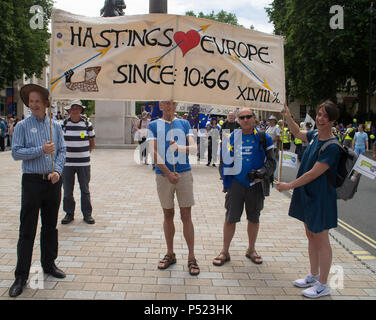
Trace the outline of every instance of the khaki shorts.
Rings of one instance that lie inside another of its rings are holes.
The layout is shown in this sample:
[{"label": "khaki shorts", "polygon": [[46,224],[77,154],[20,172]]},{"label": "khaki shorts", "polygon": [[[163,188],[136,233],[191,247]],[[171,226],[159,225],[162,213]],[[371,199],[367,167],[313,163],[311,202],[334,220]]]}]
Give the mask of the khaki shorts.
[{"label": "khaki shorts", "polygon": [[168,178],[161,174],[157,174],[156,177],[157,190],[159,198],[162,208],[166,209],[170,209],[174,208],[174,195],[176,191],[176,194],[180,209],[183,208],[191,207],[195,204],[194,200],[193,191],[193,177],[191,171],[188,171],[179,173],[180,177],[178,184],[171,184],[168,179]]}]

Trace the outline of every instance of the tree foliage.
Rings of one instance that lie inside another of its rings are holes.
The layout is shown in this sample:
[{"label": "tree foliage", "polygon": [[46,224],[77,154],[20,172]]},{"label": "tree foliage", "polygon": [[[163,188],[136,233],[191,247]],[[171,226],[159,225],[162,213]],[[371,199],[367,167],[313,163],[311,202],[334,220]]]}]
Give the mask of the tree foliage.
[{"label": "tree foliage", "polygon": [[[0,1],[0,89],[10,84],[14,81],[21,78],[24,74],[28,77],[36,76],[40,77],[44,68],[49,64],[45,57],[49,54],[49,41],[50,35],[48,31],[48,24],[51,14],[53,0],[8,0],[6,1]],[[35,5],[40,5],[43,9],[43,29],[32,29],[30,25],[31,18],[36,14],[30,13],[30,8]]]},{"label": "tree foliage", "polygon": [[[238,23],[238,20],[235,14],[226,12],[227,11],[222,10],[215,14],[213,10],[210,14],[204,14],[203,12],[199,12],[197,15],[192,11],[187,11],[185,14],[188,16],[192,16],[200,18],[208,19],[230,24],[237,26],[244,27]],[[252,26],[251,24],[250,29],[254,29],[254,28],[253,24]]]},{"label": "tree foliage", "polygon": [[[276,34],[284,36],[286,40],[285,45],[285,61],[287,85],[289,96],[302,98],[311,105],[315,105],[324,99],[331,98],[335,100],[338,89],[343,89],[350,78],[356,82],[356,90],[361,110],[365,110],[368,84],[368,75],[369,63],[368,59],[370,38],[369,34],[370,26],[370,15],[369,11],[370,1],[366,0],[274,0],[269,8],[266,8],[270,21],[274,23]],[[332,29],[329,24],[334,15],[330,13],[330,8],[335,5],[340,5],[344,10],[344,29]],[[373,63],[373,84],[375,84],[376,63]],[[374,38],[374,56],[376,58],[376,42]]]}]

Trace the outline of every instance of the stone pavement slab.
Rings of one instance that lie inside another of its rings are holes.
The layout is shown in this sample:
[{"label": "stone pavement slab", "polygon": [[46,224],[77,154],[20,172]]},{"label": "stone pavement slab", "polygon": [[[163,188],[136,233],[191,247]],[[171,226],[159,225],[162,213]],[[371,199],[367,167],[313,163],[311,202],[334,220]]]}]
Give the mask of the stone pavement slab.
[{"label": "stone pavement slab", "polygon": [[[75,219],[70,225],[61,225],[60,220],[65,216],[61,206],[59,216],[59,256],[56,264],[67,273],[67,278],[62,280],[40,275],[39,229],[35,243],[33,257],[34,272],[30,276],[28,287],[18,299],[31,299],[146,300],[235,300],[261,300],[304,299],[300,290],[291,284],[294,279],[305,276],[309,270],[307,244],[303,224],[287,216],[290,199],[273,188],[261,216],[257,248],[264,260],[263,265],[256,265],[244,256],[248,244],[245,215],[238,225],[230,250],[232,260],[221,267],[213,266],[212,259],[220,252],[222,245],[222,230],[224,218],[224,196],[217,168],[207,167],[203,164],[193,164],[194,188],[196,204],[193,208],[192,215],[195,228],[195,253],[202,272],[195,278],[188,274],[187,261],[187,248],[183,235],[179,211],[175,215],[175,250],[178,262],[167,270],[157,270],[157,262],[166,252],[162,223],[163,215],[156,192],[155,175],[150,166],[140,165],[134,162],[134,150],[114,150],[96,149],[92,154],[92,176],[90,185],[95,225],[87,225],[81,219],[78,183],[75,187],[76,208]],[[9,300],[8,290],[13,281],[16,262],[16,249],[18,237],[20,202],[21,162],[14,162],[9,152],[2,152],[0,158],[0,299]],[[329,281],[332,285],[332,295],[322,299],[376,299],[376,276],[332,238],[334,273],[330,275]],[[338,287],[337,278],[343,270],[343,287]],[[43,285],[43,289],[34,288],[39,284]]]}]

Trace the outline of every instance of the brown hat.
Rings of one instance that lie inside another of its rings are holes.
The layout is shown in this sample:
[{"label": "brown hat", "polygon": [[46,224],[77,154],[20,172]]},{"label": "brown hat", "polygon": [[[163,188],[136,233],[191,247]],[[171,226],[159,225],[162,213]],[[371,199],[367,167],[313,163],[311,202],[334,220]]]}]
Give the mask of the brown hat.
[{"label": "brown hat", "polygon": [[20,91],[21,98],[24,103],[28,108],[29,106],[29,94],[32,92],[39,92],[42,96],[44,99],[48,100],[49,98],[49,91],[45,88],[35,84],[29,84],[24,86],[23,86]]}]

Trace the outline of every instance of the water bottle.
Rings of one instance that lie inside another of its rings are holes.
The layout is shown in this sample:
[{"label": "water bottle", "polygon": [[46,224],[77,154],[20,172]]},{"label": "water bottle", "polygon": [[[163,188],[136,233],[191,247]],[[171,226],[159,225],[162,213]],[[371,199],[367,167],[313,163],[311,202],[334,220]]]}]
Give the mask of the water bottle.
[{"label": "water bottle", "polygon": [[353,182],[356,182],[360,174],[360,173],[355,170],[353,170],[350,176],[350,180]]}]

